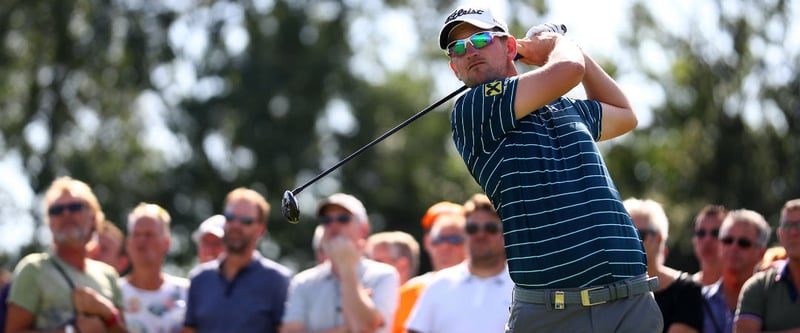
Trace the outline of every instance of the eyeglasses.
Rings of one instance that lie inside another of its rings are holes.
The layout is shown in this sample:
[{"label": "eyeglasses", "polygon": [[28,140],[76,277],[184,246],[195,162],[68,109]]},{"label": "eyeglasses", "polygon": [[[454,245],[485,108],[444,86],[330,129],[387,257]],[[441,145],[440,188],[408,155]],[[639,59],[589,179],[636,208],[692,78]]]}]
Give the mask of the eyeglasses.
[{"label": "eyeglasses", "polygon": [[464,241],[464,237],[459,235],[442,235],[436,237],[432,239],[432,244],[434,245],[438,245],[444,243],[446,243],[454,245],[459,245],[463,243]]},{"label": "eyeglasses", "polygon": [[330,223],[335,221],[339,223],[340,224],[346,224],[350,222],[352,218],[352,215],[348,214],[339,214],[341,215],[331,216],[320,216],[318,220],[320,225],[326,225]]},{"label": "eyeglasses", "polygon": [[55,204],[50,206],[47,213],[51,216],[56,216],[60,215],[66,211],[73,213],[79,212],[84,208],[84,204],[81,202],[72,202],[74,203],[62,204]]},{"label": "eyeglasses", "polygon": [[472,35],[467,38],[453,41],[447,46],[447,54],[451,57],[464,55],[467,50],[467,43],[471,44],[476,49],[481,49],[491,44],[495,36],[508,36],[507,33],[494,31],[482,31]]},{"label": "eyeglasses", "polygon": [[701,239],[707,236],[707,235],[713,238],[718,238],[719,234],[719,230],[720,229],[717,228],[708,230],[704,229],[701,229],[695,230],[694,235],[696,238]]},{"label": "eyeglasses", "polygon": [[238,216],[232,213],[227,213],[227,212],[223,214],[225,218],[227,223],[230,223],[237,220],[242,224],[245,225],[250,225],[254,223],[255,222],[255,218],[246,216]]},{"label": "eyeglasses", "polygon": [[752,241],[746,238],[735,238],[730,236],[726,236],[726,237],[721,238],[721,242],[725,245],[730,245],[734,243],[735,242],[737,246],[743,249],[747,249],[754,245]]},{"label": "eyeglasses", "polygon": [[648,236],[654,236],[658,235],[658,232],[654,230],[648,229],[637,229],[637,233],[641,241],[643,241],[643,242],[647,240]]},{"label": "eyeglasses", "polygon": [[488,234],[497,234],[501,229],[501,223],[494,221],[490,221],[482,223],[478,222],[470,221],[466,223],[465,229],[467,234],[472,235],[478,233],[481,229]]},{"label": "eyeglasses", "polygon": [[786,221],[779,225],[780,229],[785,232],[789,232],[793,229],[799,231],[800,231],[800,221]]}]

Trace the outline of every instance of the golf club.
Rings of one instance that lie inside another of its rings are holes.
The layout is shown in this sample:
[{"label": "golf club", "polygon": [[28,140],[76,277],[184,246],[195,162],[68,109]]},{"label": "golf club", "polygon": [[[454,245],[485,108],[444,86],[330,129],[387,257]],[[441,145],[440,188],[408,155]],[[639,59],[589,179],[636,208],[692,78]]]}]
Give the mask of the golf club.
[{"label": "golf club", "polygon": [[[312,184],[368,149],[380,142],[386,138],[445,102],[460,94],[469,87],[463,86],[419,112],[372,141],[302,185],[290,191],[285,191],[282,199],[281,206],[282,213],[287,220],[292,223],[299,223],[300,210],[295,196]],[[564,24],[545,23],[534,26],[527,31],[526,39],[538,33],[547,31],[563,34],[568,30]],[[523,57],[518,54],[515,61]]]},{"label": "golf club", "polygon": [[282,199],[281,206],[282,213],[287,220],[292,223],[298,223],[300,212],[295,196],[312,184],[360,154],[401,129],[410,123],[423,116],[427,113],[466,90],[468,86],[462,86],[443,98],[427,107],[375,139],[361,148],[357,150],[342,160],[319,174],[302,185],[290,191],[285,191]]}]

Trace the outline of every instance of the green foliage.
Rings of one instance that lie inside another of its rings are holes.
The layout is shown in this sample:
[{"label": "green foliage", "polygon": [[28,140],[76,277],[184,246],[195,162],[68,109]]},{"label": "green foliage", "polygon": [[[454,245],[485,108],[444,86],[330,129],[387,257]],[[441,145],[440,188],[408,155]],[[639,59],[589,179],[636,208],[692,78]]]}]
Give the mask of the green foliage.
[{"label": "green foliage", "polygon": [[[353,50],[353,38],[381,41],[382,50],[405,46],[368,30],[351,31],[352,24],[390,9],[408,11],[422,36],[435,36],[441,18],[456,2],[388,1],[379,9],[356,2],[279,0],[272,2],[191,1],[184,7],[169,2],[39,1],[9,0],[0,4],[0,157],[18,156],[31,191],[40,195],[55,177],[68,174],[93,185],[109,219],[124,227],[128,211],[140,201],[159,203],[172,214],[174,243],[169,262],[185,270],[193,262],[194,250],[189,235],[204,218],[221,211],[224,194],[238,186],[252,187],[265,195],[273,207],[265,253],[301,268],[311,263],[310,243],[315,201],[338,190],[363,198],[377,230],[403,230],[420,237],[419,219],[428,206],[440,200],[463,201],[479,190],[450,142],[448,102],[357,158],[300,194],[302,224],[290,226],[279,213],[282,191],[295,188],[438,99],[435,68],[445,69],[445,59],[430,38],[423,38],[413,62],[401,70],[388,70],[373,44]],[[800,190],[800,140],[796,135],[800,121],[799,52],[782,48],[790,22],[786,0],[768,3],[740,0],[741,13],[722,12],[716,19],[721,33],[714,35],[690,26],[688,35],[665,28],[646,3],[635,3],[631,11],[633,28],[624,36],[625,52],[637,58],[636,67],[663,90],[666,100],[653,108],[653,123],[624,137],[616,144],[603,144],[609,168],[623,196],[651,197],[665,204],[673,225],[670,258],[684,267],[691,265],[690,222],[695,212],[705,203],[722,203],[731,208],[746,207],[762,212],[773,224],[780,205]],[[549,9],[550,1],[509,2],[509,26],[520,32]],[[13,206],[10,193],[0,193],[0,217],[19,211],[40,221],[39,203],[23,208]],[[649,42],[661,47],[668,62],[666,72],[655,70],[639,48]],[[775,75],[775,62],[763,55],[766,49],[782,59],[781,75]],[[47,245],[34,238],[20,253],[39,251]],[[376,62],[367,75],[354,70],[366,58]],[[622,75],[622,68],[602,63],[613,76]]]}]

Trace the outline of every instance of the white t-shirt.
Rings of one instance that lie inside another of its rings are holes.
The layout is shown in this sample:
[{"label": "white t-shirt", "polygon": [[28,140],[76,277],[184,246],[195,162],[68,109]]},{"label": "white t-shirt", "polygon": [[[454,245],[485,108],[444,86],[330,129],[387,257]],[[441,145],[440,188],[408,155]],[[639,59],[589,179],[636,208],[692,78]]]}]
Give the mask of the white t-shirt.
[{"label": "white t-shirt", "polygon": [[164,282],[158,290],[145,290],[134,287],[124,278],[119,279],[124,301],[124,315],[127,328],[132,333],[167,333],[180,332],[184,320],[189,279],[164,274]]},{"label": "white t-shirt", "polygon": [[414,307],[406,324],[406,329],[424,333],[445,333],[449,332],[470,333],[481,333],[504,332],[510,314],[509,310],[512,303],[513,282],[510,278],[507,267],[500,274],[487,278],[479,278],[470,274],[466,262],[441,270],[436,274],[424,290]]}]

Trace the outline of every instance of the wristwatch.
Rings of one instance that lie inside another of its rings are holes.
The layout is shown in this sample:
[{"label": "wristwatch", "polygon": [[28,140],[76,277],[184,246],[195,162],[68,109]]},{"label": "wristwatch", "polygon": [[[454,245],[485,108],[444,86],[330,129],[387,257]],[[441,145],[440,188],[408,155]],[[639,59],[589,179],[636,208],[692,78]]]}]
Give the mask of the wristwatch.
[{"label": "wristwatch", "polygon": [[75,333],[75,327],[71,324],[67,324],[64,328],[64,332],[67,333]]}]

